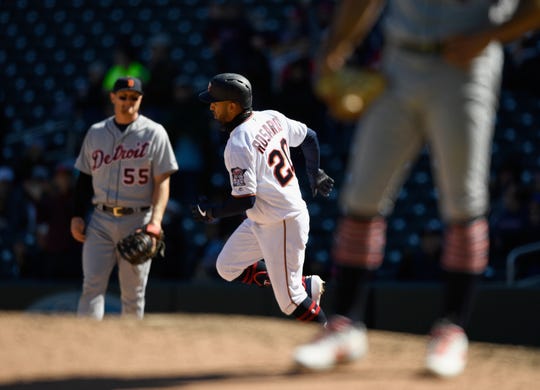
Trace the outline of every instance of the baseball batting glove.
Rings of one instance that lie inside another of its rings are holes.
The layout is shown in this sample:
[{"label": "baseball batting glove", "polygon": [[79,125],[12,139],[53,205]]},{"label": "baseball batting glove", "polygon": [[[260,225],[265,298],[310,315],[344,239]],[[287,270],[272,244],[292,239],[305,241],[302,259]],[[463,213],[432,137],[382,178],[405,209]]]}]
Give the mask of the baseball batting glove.
[{"label": "baseball batting glove", "polygon": [[309,175],[309,181],[313,196],[314,198],[318,193],[324,197],[328,197],[333,189],[334,185],[334,180],[329,176],[321,169],[318,169],[317,173],[313,175]]},{"label": "baseball batting glove", "polygon": [[[145,226],[136,230],[132,233],[125,237],[117,243],[117,250],[122,258],[134,265],[142,264],[159,255],[164,258],[165,247],[163,231],[155,231],[154,226],[145,225]],[[156,242],[154,246],[154,238]]]},{"label": "baseball batting glove", "polygon": [[195,221],[207,223],[211,223],[215,221],[215,219],[212,214],[211,204],[207,202],[207,197],[199,197],[198,203],[191,205],[191,210],[193,218]]}]

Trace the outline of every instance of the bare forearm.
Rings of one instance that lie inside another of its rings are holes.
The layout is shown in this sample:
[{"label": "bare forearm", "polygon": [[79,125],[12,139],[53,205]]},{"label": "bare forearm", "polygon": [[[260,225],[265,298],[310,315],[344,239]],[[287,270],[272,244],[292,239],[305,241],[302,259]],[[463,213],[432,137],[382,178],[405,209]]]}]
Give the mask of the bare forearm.
[{"label": "bare forearm", "polygon": [[159,177],[155,179],[155,185],[152,200],[152,207],[153,209],[150,224],[153,224],[157,226],[161,226],[162,219],[166,209],[170,194],[170,179],[169,175],[164,177]]},{"label": "bare forearm", "polygon": [[507,43],[516,40],[526,33],[540,28],[540,0],[522,0],[518,9],[513,17],[508,22],[504,23],[490,31],[486,32],[492,40],[496,40],[502,43]]},{"label": "bare forearm", "polygon": [[373,27],[379,16],[385,0],[343,0],[337,5],[326,37],[320,52],[322,72],[328,70],[332,71],[340,68]]},{"label": "bare forearm", "polygon": [[445,42],[443,55],[448,62],[457,66],[467,68],[471,60],[484,50],[485,47],[494,41],[498,41],[504,44],[519,38],[528,31],[532,31],[540,27],[540,0],[524,1],[510,20],[498,26],[485,30],[479,31],[473,34],[453,37]]}]

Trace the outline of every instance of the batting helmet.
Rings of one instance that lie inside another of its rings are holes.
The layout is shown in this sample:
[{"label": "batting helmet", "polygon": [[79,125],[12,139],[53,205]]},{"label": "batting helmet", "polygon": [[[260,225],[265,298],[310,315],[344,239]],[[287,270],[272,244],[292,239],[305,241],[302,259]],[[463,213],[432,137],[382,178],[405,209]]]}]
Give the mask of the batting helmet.
[{"label": "batting helmet", "polygon": [[248,79],[240,74],[232,73],[223,73],[214,76],[209,82],[207,90],[200,93],[198,98],[203,102],[208,103],[231,100],[238,103],[245,109],[250,109],[252,106],[252,90],[251,85]]}]

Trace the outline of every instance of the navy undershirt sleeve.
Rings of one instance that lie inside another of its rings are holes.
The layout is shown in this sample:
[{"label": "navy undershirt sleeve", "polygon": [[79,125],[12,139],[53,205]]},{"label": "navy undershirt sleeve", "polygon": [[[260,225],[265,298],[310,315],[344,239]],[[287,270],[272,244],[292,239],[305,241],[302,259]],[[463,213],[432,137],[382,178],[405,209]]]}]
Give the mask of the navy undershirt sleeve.
[{"label": "navy undershirt sleeve", "polygon": [[304,155],[307,174],[315,176],[318,171],[320,164],[320,148],[316,132],[309,128],[308,127],[306,136],[304,140],[300,146]]},{"label": "navy undershirt sleeve", "polygon": [[254,205],[256,198],[255,196],[251,196],[238,198],[231,196],[221,204],[212,206],[211,209],[211,213],[214,218],[220,218],[232,216],[241,214]]},{"label": "navy undershirt sleeve", "polygon": [[73,211],[73,217],[79,217],[84,218],[89,207],[94,194],[92,180],[92,176],[84,173],[80,171],[76,180],[74,192]]}]

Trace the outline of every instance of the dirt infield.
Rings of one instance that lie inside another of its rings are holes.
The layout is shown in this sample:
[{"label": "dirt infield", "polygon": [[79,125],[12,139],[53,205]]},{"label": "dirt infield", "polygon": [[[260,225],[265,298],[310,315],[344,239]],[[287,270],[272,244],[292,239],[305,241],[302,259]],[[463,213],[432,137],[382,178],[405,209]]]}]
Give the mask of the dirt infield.
[{"label": "dirt infield", "polygon": [[540,350],[535,348],[478,343],[472,343],[468,367],[463,376],[449,380],[443,380],[427,376],[422,369],[425,338],[421,336],[377,331],[370,331],[370,352],[365,359],[327,373],[312,373],[300,372],[292,365],[291,356],[295,346],[311,338],[316,332],[316,327],[298,323],[294,320],[263,317],[183,314],[173,315],[148,314],[142,322],[110,316],[100,323],[67,315],[20,314],[0,312],[0,389],[258,389],[341,389],[473,389],[478,390],[535,389],[540,381]]}]

